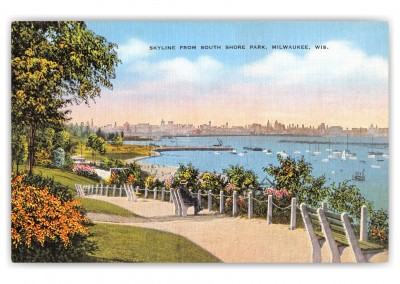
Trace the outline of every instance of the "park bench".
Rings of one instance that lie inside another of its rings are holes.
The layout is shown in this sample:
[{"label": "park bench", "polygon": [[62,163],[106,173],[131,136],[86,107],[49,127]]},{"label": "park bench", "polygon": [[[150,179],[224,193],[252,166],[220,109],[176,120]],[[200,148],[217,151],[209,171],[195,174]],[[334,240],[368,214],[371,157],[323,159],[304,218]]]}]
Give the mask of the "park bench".
[{"label": "park bench", "polygon": [[327,211],[322,208],[314,209],[316,208],[309,207],[303,203],[300,207],[301,214],[312,246],[312,262],[321,262],[321,248],[324,242],[326,241],[329,247],[330,253],[330,262],[340,262],[340,256],[345,247],[350,247],[355,262],[368,262],[368,257],[385,249],[381,246],[367,241],[359,241],[354,231],[353,219],[346,213],[339,214]]},{"label": "park bench", "polygon": [[133,185],[128,185],[124,184],[124,188],[128,199],[128,201],[132,201],[136,202],[137,200],[138,199],[134,189],[132,186]]},{"label": "park bench", "polygon": [[189,207],[194,206],[194,203],[188,200],[185,200],[182,196],[180,189],[178,189],[176,190],[178,202],[180,206],[180,213],[182,213],[178,215],[183,216],[187,216],[187,211]]},{"label": "park bench", "polygon": [[75,187],[77,192],[77,196],[80,197],[84,197],[85,195],[84,190],[82,185],[76,184],[75,183]]},{"label": "park bench", "polygon": [[171,195],[174,206],[174,214],[178,216],[182,216],[181,209],[181,207],[176,190],[177,189],[171,188],[170,191],[171,191]]}]

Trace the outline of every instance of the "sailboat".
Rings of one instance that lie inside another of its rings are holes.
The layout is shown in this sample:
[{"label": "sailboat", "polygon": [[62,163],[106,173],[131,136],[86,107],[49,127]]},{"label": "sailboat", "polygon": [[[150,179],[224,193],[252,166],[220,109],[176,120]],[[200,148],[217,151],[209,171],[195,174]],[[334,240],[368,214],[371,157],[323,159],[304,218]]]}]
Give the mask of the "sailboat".
[{"label": "sailboat", "polygon": [[341,156],[341,159],[344,161],[346,161],[346,152],[344,149]]},{"label": "sailboat", "polygon": [[313,155],[320,155],[321,153],[319,150],[319,143],[317,144],[318,146],[318,150],[313,152]]}]

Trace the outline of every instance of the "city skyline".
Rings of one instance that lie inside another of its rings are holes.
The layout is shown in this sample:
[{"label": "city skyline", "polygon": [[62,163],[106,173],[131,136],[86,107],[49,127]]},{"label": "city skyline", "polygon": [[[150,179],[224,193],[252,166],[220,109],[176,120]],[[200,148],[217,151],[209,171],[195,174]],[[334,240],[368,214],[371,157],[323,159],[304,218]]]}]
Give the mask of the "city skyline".
[{"label": "city skyline", "polygon": [[[272,118],[289,123],[302,122],[306,125],[317,125],[323,121],[329,125],[341,125],[345,127],[368,127],[371,122],[388,128],[389,113],[387,24],[383,22],[185,22],[88,22],[88,26],[96,33],[119,45],[118,53],[124,63],[117,68],[117,78],[113,81],[115,90],[103,90],[102,96],[89,106],[71,106],[73,122],[87,121],[93,118],[105,125],[111,121],[119,123],[158,123],[160,117],[185,124],[201,124],[210,120],[219,125],[229,122],[233,125],[242,125],[265,121]],[[275,47],[284,45],[291,47],[283,50]]]},{"label": "city skyline", "polygon": [[388,136],[389,132],[389,128],[379,127],[375,124],[371,123],[369,127],[356,127],[348,128],[337,125],[328,125],[323,122],[316,126],[312,125],[297,124],[291,123],[287,124],[277,121],[267,121],[267,123],[255,123],[243,125],[231,125],[227,122],[222,125],[216,125],[209,121],[200,125],[190,124],[182,124],[178,122],[161,120],[159,124],[142,123],[134,124],[127,122],[123,124],[111,123],[104,125],[99,125],[95,124],[93,118],[91,121],[75,123],[75,127],[80,126],[88,127],[93,131],[101,130],[106,133],[124,132],[126,136],[136,136],[151,137],[189,135],[191,136],[214,135],[274,135],[278,134],[285,135],[298,135],[313,136],[317,135],[328,136],[356,135],[363,136]]}]

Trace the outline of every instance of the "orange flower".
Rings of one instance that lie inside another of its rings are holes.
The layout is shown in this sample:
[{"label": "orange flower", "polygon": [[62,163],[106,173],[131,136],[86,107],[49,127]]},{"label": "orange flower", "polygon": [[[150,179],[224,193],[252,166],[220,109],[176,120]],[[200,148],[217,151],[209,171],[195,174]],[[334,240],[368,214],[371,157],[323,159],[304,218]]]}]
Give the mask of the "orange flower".
[{"label": "orange flower", "polygon": [[25,245],[30,247],[33,242],[37,242],[44,246],[46,239],[53,239],[60,238],[66,248],[70,242],[70,238],[77,234],[88,234],[87,230],[84,224],[89,221],[87,217],[83,215],[79,209],[80,203],[76,200],[64,202],[49,192],[48,188],[38,188],[31,186],[22,184],[22,176],[18,176],[12,180],[12,191],[11,220],[12,224],[11,233],[12,243],[14,246]]}]

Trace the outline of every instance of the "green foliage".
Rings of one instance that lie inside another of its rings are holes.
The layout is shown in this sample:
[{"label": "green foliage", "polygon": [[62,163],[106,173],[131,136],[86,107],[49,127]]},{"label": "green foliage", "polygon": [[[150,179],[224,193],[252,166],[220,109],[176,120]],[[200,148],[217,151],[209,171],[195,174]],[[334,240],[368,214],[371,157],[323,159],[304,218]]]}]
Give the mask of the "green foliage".
[{"label": "green foliage", "polygon": [[105,170],[109,170],[111,168],[121,168],[125,167],[125,163],[123,161],[119,159],[115,159],[111,158],[112,159],[105,158],[100,164],[100,168]]},{"label": "green foliage", "polygon": [[227,183],[222,175],[214,173],[206,172],[202,175],[200,182],[200,189],[205,190],[212,190],[213,194],[219,194],[222,189],[223,191]]},{"label": "green foliage", "polygon": [[274,167],[271,163],[268,167],[264,167],[263,170],[274,178],[274,181],[278,189],[286,188],[293,196],[297,197],[299,204],[303,202],[311,206],[316,207],[327,198],[329,190],[325,185],[325,176],[314,177],[311,175],[312,171],[312,167],[310,163],[306,162],[303,156],[297,161],[289,156],[286,159],[279,155],[277,157],[279,165]]},{"label": "green foliage", "polygon": [[53,152],[52,166],[56,168],[63,168],[65,164],[65,152],[63,148],[60,147],[56,149]]},{"label": "green foliage", "polygon": [[121,146],[123,144],[123,140],[122,136],[118,135],[116,136],[112,139],[112,143],[111,144],[115,146]]},{"label": "green foliage", "polygon": [[88,30],[84,22],[25,22],[21,21],[12,23],[11,32],[11,103],[12,125],[29,126],[29,170],[32,174],[35,158],[36,129],[46,126],[59,126],[67,120],[67,116],[70,111],[64,108],[70,104],[83,102],[87,103],[92,99],[100,95],[102,87],[111,89],[113,87],[110,80],[115,78],[115,68],[120,62],[115,51],[116,45],[108,42],[102,37],[95,35],[92,31]]},{"label": "green foliage", "polygon": [[26,185],[34,186],[38,188],[43,188],[47,187],[52,195],[56,196],[62,200],[63,201],[68,201],[72,200],[74,195],[72,193],[67,186],[64,185],[59,182],[57,182],[51,177],[47,177],[40,174],[27,175],[25,174],[22,179],[22,183]]},{"label": "green foliage", "polygon": [[353,185],[348,185],[349,181],[345,181],[336,185],[334,182],[331,186],[331,189],[328,197],[328,201],[330,210],[337,212],[345,212],[352,216],[355,220],[360,220],[360,212],[362,206],[365,204],[370,212],[372,209],[372,203],[366,200],[362,195],[357,187]]},{"label": "green foliage", "polygon": [[97,152],[100,154],[104,154],[106,151],[106,142],[103,138],[98,136],[95,134],[90,134],[88,138],[86,144],[86,148],[91,149],[93,157],[95,158],[95,153]]},{"label": "green foliage", "polygon": [[188,188],[196,189],[197,185],[199,173],[199,170],[192,165],[192,163],[190,163],[186,166],[182,164],[179,164],[179,167],[176,173],[175,172],[173,187],[178,187],[180,183],[181,180],[186,180],[188,183]]},{"label": "green foliage", "polygon": [[229,169],[223,169],[223,173],[228,176],[228,182],[232,184],[237,188],[236,190],[240,192],[244,191],[248,188],[252,187],[253,188],[258,188],[259,186],[257,179],[258,178],[256,174],[252,171],[250,170],[245,170],[243,166],[236,165],[236,166],[231,165],[230,164]]},{"label": "green foliage", "polygon": [[389,243],[389,217],[387,212],[381,209],[379,210],[374,211],[370,212],[368,237],[370,241],[375,242],[382,245],[386,247],[388,247]]}]

